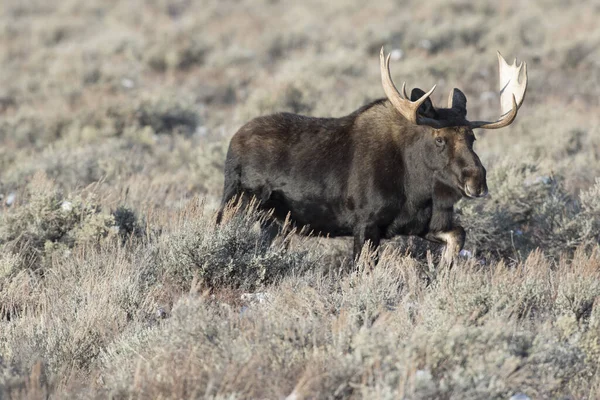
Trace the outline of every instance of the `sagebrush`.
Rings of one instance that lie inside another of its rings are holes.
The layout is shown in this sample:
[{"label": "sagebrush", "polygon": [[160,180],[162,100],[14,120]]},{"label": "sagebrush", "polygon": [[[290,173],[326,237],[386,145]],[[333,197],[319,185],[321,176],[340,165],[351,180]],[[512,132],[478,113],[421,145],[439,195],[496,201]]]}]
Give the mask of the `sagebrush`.
[{"label": "sagebrush", "polygon": [[[135,0],[126,2],[7,0],[0,9],[0,398],[256,398],[507,399],[519,393],[533,399],[592,399],[600,396],[600,249],[600,146],[598,89],[600,82],[600,8],[588,2],[399,1],[387,0],[373,4],[356,1],[300,2],[262,0],[250,2]],[[437,83],[436,105],[454,86],[467,93],[470,115],[484,119],[497,113],[495,50],[516,56],[529,64],[529,90],[517,122],[501,132],[477,132],[476,150],[488,172],[489,198],[458,203],[457,216],[467,231],[466,249],[452,270],[438,268],[439,246],[404,237],[385,243],[377,266],[368,252],[352,267],[349,240],[299,236],[288,223],[272,244],[260,227],[267,215],[233,205],[220,227],[214,223],[223,183],[222,169],[229,138],[246,120],[267,112],[288,111],[317,116],[341,116],[382,95],[377,55],[382,44],[395,55],[395,79],[428,88]]]}]

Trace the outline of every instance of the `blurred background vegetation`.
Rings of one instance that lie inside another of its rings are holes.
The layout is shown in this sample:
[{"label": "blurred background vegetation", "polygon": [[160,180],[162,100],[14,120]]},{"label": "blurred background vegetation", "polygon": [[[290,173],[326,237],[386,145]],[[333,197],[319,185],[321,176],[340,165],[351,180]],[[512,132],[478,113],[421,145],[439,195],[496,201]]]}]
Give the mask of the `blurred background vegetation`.
[{"label": "blurred background vegetation", "polygon": [[[600,396],[599,276],[600,200],[600,4],[559,0],[451,1],[383,0],[369,5],[362,1],[204,0],[77,1],[3,0],[0,13],[0,387],[7,396],[29,398],[105,397],[310,398],[507,398],[521,391],[534,398],[592,398]],[[467,257],[452,272],[433,269],[439,248],[414,239],[399,238],[387,246],[382,263],[371,272],[368,256],[352,271],[348,271],[349,241],[302,239],[290,234],[270,248],[253,225],[253,213],[232,213],[222,230],[211,222],[221,194],[222,168],[229,139],[242,124],[257,115],[286,110],[314,116],[341,116],[382,95],[377,54],[383,44],[393,55],[392,75],[412,88],[439,86],[432,100],[441,104],[454,86],[466,92],[471,119],[498,117],[496,50],[529,63],[529,89],[515,124],[500,131],[477,132],[476,150],[488,171],[489,198],[459,203],[457,217],[467,230]]]}]

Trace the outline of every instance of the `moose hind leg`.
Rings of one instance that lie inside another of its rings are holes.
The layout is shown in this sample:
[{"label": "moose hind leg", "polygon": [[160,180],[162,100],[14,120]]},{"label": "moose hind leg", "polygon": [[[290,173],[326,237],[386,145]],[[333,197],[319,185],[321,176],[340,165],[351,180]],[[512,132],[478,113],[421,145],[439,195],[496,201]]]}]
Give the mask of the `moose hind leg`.
[{"label": "moose hind leg", "polygon": [[226,160],[224,174],[224,181],[223,194],[219,210],[217,214],[216,222],[218,226],[222,221],[224,211],[230,201],[236,198],[240,201],[246,200],[248,199],[240,199],[240,195],[242,195],[241,174],[241,167],[229,158],[231,157],[228,153],[228,159]]}]

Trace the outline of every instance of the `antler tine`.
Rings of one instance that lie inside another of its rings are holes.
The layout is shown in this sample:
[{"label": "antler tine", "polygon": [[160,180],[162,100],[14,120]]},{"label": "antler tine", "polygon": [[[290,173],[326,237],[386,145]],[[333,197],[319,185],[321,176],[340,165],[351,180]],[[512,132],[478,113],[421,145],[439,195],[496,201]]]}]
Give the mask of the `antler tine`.
[{"label": "antler tine", "polygon": [[410,98],[407,94],[406,89],[406,82],[403,82],[402,88],[402,92],[403,96],[405,99],[410,100]]},{"label": "antler tine", "polygon": [[[518,109],[523,102],[527,86],[527,64],[522,62],[517,66],[517,60],[515,57],[513,64],[508,64],[503,57],[500,52],[497,52],[499,71],[499,90],[501,94],[501,111],[504,114],[510,111],[512,104],[512,95],[514,94],[516,98]],[[524,71],[524,77],[520,81],[521,71]]]},{"label": "antler tine", "polygon": [[[512,65],[508,64],[499,52],[497,52],[499,67],[499,85],[501,109],[501,118],[495,122],[478,121],[470,122],[471,128],[498,129],[510,125],[514,120],[524,100],[527,87],[527,65],[524,61],[517,65],[517,58]],[[521,75],[521,71],[523,71],[523,79],[520,79]]]},{"label": "antler tine", "polygon": [[414,102],[412,102],[415,106],[415,111],[428,99],[435,90],[437,86],[437,84],[434,84],[434,86],[418,100]]},{"label": "antler tine", "polygon": [[406,94],[405,82],[402,87],[403,96],[396,88],[392,80],[389,65],[390,57],[389,53],[385,58],[384,49],[382,46],[380,53],[380,69],[383,89],[387,97],[395,108],[408,120],[413,123],[418,124],[418,119],[417,110],[427,99],[432,94],[436,87],[435,84],[430,91],[424,94],[421,98],[414,102],[411,101]]}]

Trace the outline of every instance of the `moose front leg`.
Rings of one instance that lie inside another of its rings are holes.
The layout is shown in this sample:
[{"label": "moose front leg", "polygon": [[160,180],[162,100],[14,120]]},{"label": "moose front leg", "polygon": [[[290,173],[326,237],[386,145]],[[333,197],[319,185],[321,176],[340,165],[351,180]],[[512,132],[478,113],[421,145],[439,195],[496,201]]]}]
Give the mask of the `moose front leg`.
[{"label": "moose front leg", "polygon": [[443,243],[445,247],[442,258],[442,262],[447,266],[451,266],[454,260],[458,256],[464,245],[466,235],[464,229],[460,226],[454,226],[451,230],[439,232],[430,232],[425,235],[425,239],[438,243]]},{"label": "moose front leg", "polygon": [[[370,225],[362,225],[362,224],[355,227],[354,232],[354,250],[353,255],[355,263],[357,261],[360,255],[365,243],[369,241],[372,248],[377,252],[380,243],[381,235],[380,229],[378,227]],[[378,260],[378,255],[376,255],[375,262],[376,264]]]}]

